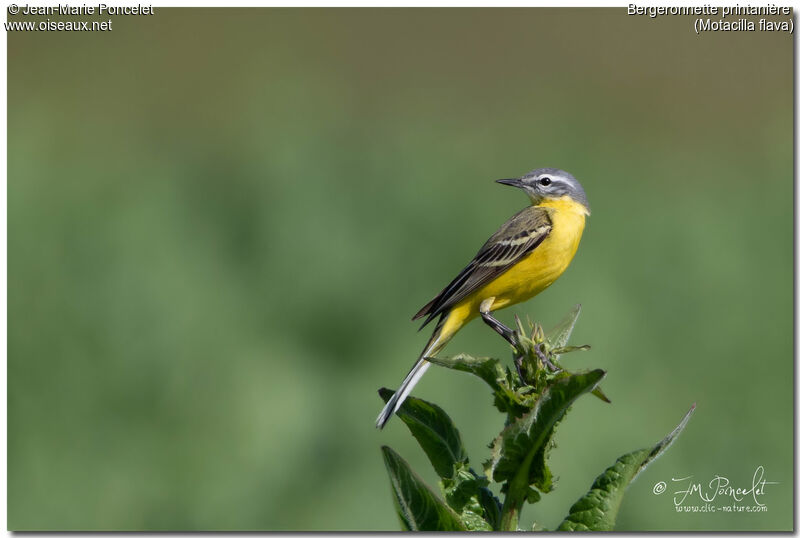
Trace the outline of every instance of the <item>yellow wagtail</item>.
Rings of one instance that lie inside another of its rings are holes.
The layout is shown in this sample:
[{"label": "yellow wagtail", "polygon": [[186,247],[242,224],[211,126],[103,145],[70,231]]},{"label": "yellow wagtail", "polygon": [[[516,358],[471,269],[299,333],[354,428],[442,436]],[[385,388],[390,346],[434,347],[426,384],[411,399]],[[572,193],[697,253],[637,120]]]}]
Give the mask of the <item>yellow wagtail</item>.
[{"label": "yellow wagtail", "polygon": [[412,369],[377,418],[376,426],[382,428],[403,402],[430,365],[426,358],[433,356],[467,323],[480,314],[483,320],[512,344],[516,345],[514,332],[491,315],[493,311],[524,301],[536,295],[552,284],[567,268],[577,250],[585,224],[585,218],[590,212],[585,192],[579,182],[568,172],[551,168],[540,168],[518,178],[496,180],[500,183],[523,189],[529,196],[533,204],[514,215],[483,245],[475,256],[456,278],[414,316],[413,320],[427,316],[421,328],[438,316],[439,318],[432,336]]}]

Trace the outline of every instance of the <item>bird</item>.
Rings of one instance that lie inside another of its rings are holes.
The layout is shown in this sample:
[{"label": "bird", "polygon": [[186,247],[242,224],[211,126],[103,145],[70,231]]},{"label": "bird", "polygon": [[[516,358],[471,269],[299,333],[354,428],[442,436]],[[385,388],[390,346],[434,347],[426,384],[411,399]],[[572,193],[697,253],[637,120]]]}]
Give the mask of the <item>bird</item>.
[{"label": "bird", "polygon": [[559,278],[570,264],[578,248],[590,209],[586,194],[580,182],[568,172],[554,168],[538,168],[517,178],[497,179],[497,183],[522,189],[530,198],[531,204],[512,216],[491,236],[467,265],[445,288],[414,315],[412,321],[425,317],[420,330],[437,318],[433,333],[418,359],[397,390],[388,401],[376,420],[376,427],[381,429],[400,407],[431,364],[426,358],[436,356],[463,326],[478,316],[513,346],[517,345],[515,333],[491,314],[495,311],[529,299],[543,291]]}]

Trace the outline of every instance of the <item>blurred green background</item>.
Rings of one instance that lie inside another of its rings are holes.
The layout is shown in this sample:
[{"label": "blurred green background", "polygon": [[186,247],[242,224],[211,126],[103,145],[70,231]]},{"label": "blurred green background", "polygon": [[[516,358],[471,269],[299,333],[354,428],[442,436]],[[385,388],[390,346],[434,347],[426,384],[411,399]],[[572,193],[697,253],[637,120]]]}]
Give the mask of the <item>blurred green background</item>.
[{"label": "blurred green background", "polygon": [[[527,204],[522,193],[492,183],[545,165],[567,169],[583,182],[593,209],[578,255],[565,275],[545,294],[498,315],[508,323],[516,312],[552,326],[577,302],[585,307],[572,342],[593,344],[592,352],[564,357],[567,367],[608,369],[603,388],[614,404],[582,398],[558,430],[551,469],[558,477],[557,490],[523,512],[523,524],[554,528],[595,477],[619,455],[657,442],[696,401],[696,415],[676,445],[633,483],[617,523],[621,530],[791,529],[793,500],[793,42],[785,33],[694,33],[690,17],[628,17],[623,9],[157,9],[153,17],[115,17],[112,33],[8,33],[8,522],[15,530],[244,530],[398,530],[379,445],[390,444],[434,485],[432,467],[399,420],[376,432],[379,386],[397,387],[429,335],[408,319],[452,278],[503,220]],[[482,381],[434,367],[414,393],[437,402],[453,416],[478,469],[502,423]],[[767,513],[676,514],[670,495],[653,495],[654,483],[691,475],[700,483],[724,474],[734,486],[748,487],[759,465],[765,468]],[[483,324],[473,322],[446,350],[508,358],[508,346]]]}]

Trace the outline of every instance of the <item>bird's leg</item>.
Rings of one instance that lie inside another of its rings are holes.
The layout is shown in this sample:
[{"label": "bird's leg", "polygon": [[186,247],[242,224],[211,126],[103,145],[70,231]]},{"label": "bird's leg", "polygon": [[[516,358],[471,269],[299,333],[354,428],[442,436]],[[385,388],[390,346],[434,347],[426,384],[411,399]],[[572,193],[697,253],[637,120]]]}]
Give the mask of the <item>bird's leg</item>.
[{"label": "bird's leg", "polygon": [[491,315],[491,307],[494,301],[493,297],[483,301],[480,306],[480,313],[484,322],[497,332],[515,348],[515,349],[519,347],[519,343],[515,335],[514,331],[504,325],[498,320]]},{"label": "bird's leg", "polygon": [[514,360],[513,360],[515,367],[517,373],[521,384],[524,385],[528,385],[523,375],[521,367],[522,367],[523,355],[515,354]]},{"label": "bird's leg", "polygon": [[543,344],[540,343],[534,346],[534,350],[540,360],[551,372],[556,373],[561,370],[553,364],[547,357],[543,350]]}]

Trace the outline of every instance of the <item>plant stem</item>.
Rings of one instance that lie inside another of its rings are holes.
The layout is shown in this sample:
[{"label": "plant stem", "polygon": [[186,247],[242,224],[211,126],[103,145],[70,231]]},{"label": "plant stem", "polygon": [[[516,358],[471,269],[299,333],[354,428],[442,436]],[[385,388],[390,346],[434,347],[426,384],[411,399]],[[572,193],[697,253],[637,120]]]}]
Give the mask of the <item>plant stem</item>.
[{"label": "plant stem", "polygon": [[512,480],[509,483],[501,514],[500,527],[500,531],[506,532],[519,530],[518,527],[519,515],[526,500],[529,486],[528,480],[530,471],[530,467],[534,454],[530,452],[525,459]]}]

